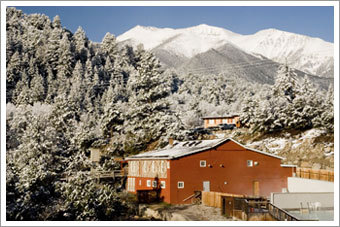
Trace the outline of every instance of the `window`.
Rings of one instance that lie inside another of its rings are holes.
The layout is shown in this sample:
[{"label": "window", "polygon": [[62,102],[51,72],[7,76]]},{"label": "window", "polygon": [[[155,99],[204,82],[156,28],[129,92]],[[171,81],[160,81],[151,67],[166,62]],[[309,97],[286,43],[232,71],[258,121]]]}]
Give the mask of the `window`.
[{"label": "window", "polygon": [[183,181],[179,181],[178,184],[178,188],[184,188],[184,182]]},{"label": "window", "polygon": [[151,180],[147,180],[147,187],[151,187]]},{"label": "window", "polygon": [[247,160],[247,165],[248,167],[252,167],[253,165],[253,160]]},{"label": "window", "polygon": [[206,167],[206,160],[200,160],[200,167]]},{"label": "window", "polygon": [[209,124],[214,124],[214,122],[215,124],[214,119],[209,119]]},{"label": "window", "polygon": [[135,191],[135,178],[128,178],[128,191]]},{"label": "window", "polygon": [[141,186],[142,182],[143,181],[139,180],[139,186]]},{"label": "window", "polygon": [[166,185],[165,181],[161,181],[160,184],[161,188],[163,188],[164,189]]},{"label": "window", "polygon": [[160,173],[161,172],[162,173],[166,172],[165,165],[165,161],[161,161]]},{"label": "window", "polygon": [[147,168],[147,164],[144,160],[143,165],[143,170],[144,174],[147,173],[148,169]]},{"label": "window", "polygon": [[152,161],[152,172],[155,172],[155,161]]},{"label": "window", "polygon": [[170,162],[168,160],[167,165],[167,169],[170,169]]},{"label": "window", "polygon": [[155,188],[157,187],[157,181],[152,181],[152,185],[154,189]]},{"label": "window", "polygon": [[227,124],[227,119],[223,119],[222,122],[223,124]]}]

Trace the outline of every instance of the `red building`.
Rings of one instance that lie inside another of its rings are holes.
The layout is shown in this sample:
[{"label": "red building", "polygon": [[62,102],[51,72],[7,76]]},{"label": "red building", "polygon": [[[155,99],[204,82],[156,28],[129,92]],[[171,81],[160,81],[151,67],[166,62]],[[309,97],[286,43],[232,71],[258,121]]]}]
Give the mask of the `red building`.
[{"label": "red building", "polygon": [[139,190],[151,190],[160,186],[160,196],[165,202],[173,204],[181,204],[191,202],[185,198],[189,198],[195,191],[210,191],[249,195],[264,196],[269,197],[271,192],[281,192],[286,190],[287,186],[287,177],[291,177],[295,171],[295,167],[281,164],[282,158],[278,156],[246,147],[232,139],[204,140],[199,141],[175,142],[160,150],[151,151],[126,158],[129,166],[127,191],[135,193]]},{"label": "red building", "polygon": [[214,127],[219,125],[220,124],[235,124],[239,129],[240,125],[240,119],[239,115],[232,115],[228,116],[215,116],[205,117],[201,118],[204,120],[204,128]]}]

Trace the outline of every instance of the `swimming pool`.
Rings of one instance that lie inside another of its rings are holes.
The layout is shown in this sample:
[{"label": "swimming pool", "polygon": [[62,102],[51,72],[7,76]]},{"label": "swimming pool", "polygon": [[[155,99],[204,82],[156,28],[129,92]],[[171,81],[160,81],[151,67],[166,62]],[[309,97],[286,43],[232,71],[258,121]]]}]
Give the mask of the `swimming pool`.
[{"label": "swimming pool", "polygon": [[301,212],[297,210],[298,211],[287,211],[291,214],[300,220],[306,220],[325,221],[333,221],[334,219],[334,210],[324,210],[310,211],[310,213],[301,213]]}]

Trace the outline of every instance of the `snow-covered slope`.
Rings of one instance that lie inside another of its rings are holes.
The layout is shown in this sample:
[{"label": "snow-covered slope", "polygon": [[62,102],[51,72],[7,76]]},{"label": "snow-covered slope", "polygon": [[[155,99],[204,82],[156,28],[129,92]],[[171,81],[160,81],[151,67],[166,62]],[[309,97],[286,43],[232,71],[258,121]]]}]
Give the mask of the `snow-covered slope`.
[{"label": "snow-covered slope", "polygon": [[123,34],[117,37],[118,41],[130,40],[131,43],[135,45],[142,43],[145,49],[151,50],[152,49],[163,49],[174,53],[177,55],[182,55],[188,58],[191,58],[197,54],[205,52],[213,48],[217,48],[233,40],[241,35],[232,32],[221,28],[206,25],[202,24],[197,26],[183,29],[157,28],[153,27],[147,27],[137,26]]},{"label": "snow-covered slope", "polygon": [[233,42],[246,51],[262,54],[264,56],[277,62],[284,63],[285,61],[293,67],[311,74],[325,76],[333,73],[333,44],[320,39],[278,30],[274,29],[267,29],[258,32],[252,35],[247,35]]},{"label": "snow-covered slope", "polygon": [[212,49],[217,49],[227,44],[233,44],[250,54],[260,54],[274,61],[281,62],[285,62],[287,57],[288,63],[295,68],[316,75],[331,77],[333,76],[333,44],[319,39],[273,29],[263,30],[251,35],[241,35],[225,29],[202,24],[197,26],[181,29],[161,28],[137,26],[117,37],[117,41],[128,43],[135,46],[142,42],[145,49],[170,54],[170,55],[188,59]]}]

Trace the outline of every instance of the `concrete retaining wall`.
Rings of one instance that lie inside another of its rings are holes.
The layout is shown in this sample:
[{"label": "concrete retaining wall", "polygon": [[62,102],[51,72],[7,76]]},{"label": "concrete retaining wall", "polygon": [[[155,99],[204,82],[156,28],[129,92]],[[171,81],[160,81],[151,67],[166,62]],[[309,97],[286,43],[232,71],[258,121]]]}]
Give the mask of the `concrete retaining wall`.
[{"label": "concrete retaining wall", "polygon": [[319,202],[321,206],[321,208],[323,208],[328,207],[326,208],[334,207],[334,193],[329,192],[323,193],[315,193],[301,192],[298,192],[294,193],[272,193],[271,196],[271,203],[276,206],[282,209],[293,209],[300,208],[302,203],[303,208],[307,208],[307,203],[310,203],[308,204]]},{"label": "concrete retaining wall", "polygon": [[308,179],[295,177],[288,177],[288,191],[291,192],[334,192],[334,182],[325,181],[319,180]]}]

